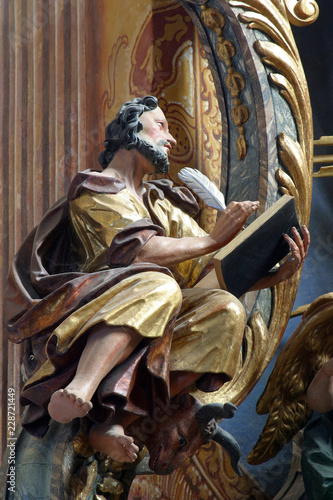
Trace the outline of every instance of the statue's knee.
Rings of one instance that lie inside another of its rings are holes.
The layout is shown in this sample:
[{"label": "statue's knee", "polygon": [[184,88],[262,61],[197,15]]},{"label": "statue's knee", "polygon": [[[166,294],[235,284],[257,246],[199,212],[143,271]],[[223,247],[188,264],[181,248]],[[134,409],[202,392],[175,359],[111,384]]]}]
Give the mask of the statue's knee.
[{"label": "statue's knee", "polygon": [[216,291],[215,300],[219,305],[221,312],[222,313],[228,316],[228,318],[238,324],[244,327],[246,323],[246,317],[245,310],[241,302],[234,296],[228,292],[224,291]]},{"label": "statue's knee", "polygon": [[182,302],[182,296],[181,289],[177,282],[172,278],[168,276],[168,280],[165,284],[165,288],[166,298],[171,301],[178,306],[180,306]]},{"label": "statue's knee", "polygon": [[161,302],[175,306],[179,307],[182,302],[182,295],[181,290],[177,282],[172,277],[162,273],[154,273],[153,282],[152,281],[153,287],[152,292],[153,294],[157,292],[159,294]]},{"label": "statue's knee", "polygon": [[241,302],[235,297],[234,296],[227,305],[228,312],[230,316],[232,316],[235,322],[236,322],[243,327],[245,327],[246,321],[246,317],[245,310]]}]

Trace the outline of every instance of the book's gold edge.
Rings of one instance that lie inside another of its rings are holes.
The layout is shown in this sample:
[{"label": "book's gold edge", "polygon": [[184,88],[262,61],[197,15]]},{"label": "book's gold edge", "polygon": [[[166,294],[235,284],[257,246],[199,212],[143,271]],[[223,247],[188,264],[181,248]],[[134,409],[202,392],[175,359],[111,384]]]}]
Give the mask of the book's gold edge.
[{"label": "book's gold edge", "polygon": [[240,233],[235,236],[233,240],[220,250],[216,253],[214,258],[214,262],[220,260],[230,253],[231,251],[242,243],[260,227],[275,213],[283,206],[290,201],[293,197],[289,195],[285,194],[264,212]]},{"label": "book's gold edge", "polygon": [[227,289],[223,276],[221,266],[221,260],[218,259],[217,260],[215,256],[213,259],[215,270],[219,284],[220,284],[221,289],[226,290],[228,290]]}]

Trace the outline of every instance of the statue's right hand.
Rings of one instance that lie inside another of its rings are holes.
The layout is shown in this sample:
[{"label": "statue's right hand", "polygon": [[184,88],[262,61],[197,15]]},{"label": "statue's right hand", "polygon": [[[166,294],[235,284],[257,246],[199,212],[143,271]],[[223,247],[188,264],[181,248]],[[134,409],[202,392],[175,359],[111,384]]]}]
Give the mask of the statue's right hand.
[{"label": "statue's right hand", "polygon": [[233,239],[236,234],[240,231],[250,215],[259,208],[259,201],[250,201],[236,202],[232,201],[222,213],[210,235],[216,242],[217,246],[221,248]]}]

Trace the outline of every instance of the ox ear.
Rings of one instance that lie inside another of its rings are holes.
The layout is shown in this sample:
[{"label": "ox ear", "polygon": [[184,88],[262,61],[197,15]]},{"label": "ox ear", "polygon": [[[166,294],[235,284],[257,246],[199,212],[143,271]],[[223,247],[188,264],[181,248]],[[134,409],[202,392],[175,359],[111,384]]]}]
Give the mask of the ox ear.
[{"label": "ox ear", "polygon": [[224,448],[225,448],[228,453],[230,457],[230,461],[234,471],[238,474],[239,477],[242,477],[242,473],[240,469],[238,464],[241,454],[240,448],[237,442],[233,436],[229,433],[223,429],[219,427],[217,427],[216,431],[213,437],[213,440],[218,443]]}]

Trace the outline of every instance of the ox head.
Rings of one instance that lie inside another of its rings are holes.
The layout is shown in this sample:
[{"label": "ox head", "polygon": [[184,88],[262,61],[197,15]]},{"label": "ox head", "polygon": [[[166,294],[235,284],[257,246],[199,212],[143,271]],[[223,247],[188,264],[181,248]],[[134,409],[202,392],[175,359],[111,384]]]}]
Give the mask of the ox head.
[{"label": "ox head", "polygon": [[151,470],[157,474],[164,475],[169,474],[184,463],[188,458],[194,455],[201,446],[214,440],[223,446],[229,454],[232,467],[238,475],[242,475],[238,465],[240,454],[240,449],[236,441],[229,433],[217,426],[216,421],[232,417],[237,409],[232,403],[202,405],[197,399],[187,393],[182,393],[171,400],[170,405],[162,410],[156,411],[151,418],[138,418],[131,427],[130,433],[148,448],[150,457],[149,466]]}]

